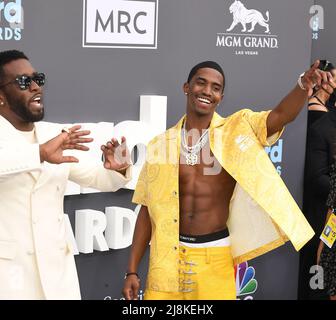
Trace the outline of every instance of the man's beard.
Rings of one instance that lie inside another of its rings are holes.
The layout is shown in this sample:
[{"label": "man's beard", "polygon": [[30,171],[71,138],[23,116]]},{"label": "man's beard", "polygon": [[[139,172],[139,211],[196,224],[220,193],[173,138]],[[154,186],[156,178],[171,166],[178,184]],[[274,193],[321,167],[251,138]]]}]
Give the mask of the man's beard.
[{"label": "man's beard", "polygon": [[17,100],[13,99],[6,99],[8,100],[10,109],[19,117],[24,121],[27,122],[36,122],[41,121],[44,117],[44,108],[38,113],[36,114],[32,113],[25,105],[22,101]]}]

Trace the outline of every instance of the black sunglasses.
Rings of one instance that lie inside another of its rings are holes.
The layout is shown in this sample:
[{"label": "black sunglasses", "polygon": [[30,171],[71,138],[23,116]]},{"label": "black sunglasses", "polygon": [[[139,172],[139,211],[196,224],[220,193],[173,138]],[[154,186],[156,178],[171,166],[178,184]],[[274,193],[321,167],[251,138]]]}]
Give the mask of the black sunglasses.
[{"label": "black sunglasses", "polygon": [[16,83],[22,91],[23,90],[27,90],[30,86],[33,80],[39,87],[41,87],[45,84],[46,78],[45,74],[43,73],[34,73],[32,76],[22,75],[16,77],[15,80],[9,82],[5,84],[0,86],[0,88],[5,86],[9,84]]}]

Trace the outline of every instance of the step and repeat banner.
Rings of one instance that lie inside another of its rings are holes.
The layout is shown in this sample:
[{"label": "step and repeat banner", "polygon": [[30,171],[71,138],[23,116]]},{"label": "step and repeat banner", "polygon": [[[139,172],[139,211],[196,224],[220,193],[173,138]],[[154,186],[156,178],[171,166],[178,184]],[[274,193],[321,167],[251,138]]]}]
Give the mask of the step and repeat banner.
[{"label": "step and repeat banner", "polygon": [[316,59],[322,57],[326,58],[336,64],[336,43],[332,40],[335,35],[335,31],[336,23],[334,18],[333,18],[336,14],[336,8],[335,3],[329,0],[315,0],[314,5],[311,9],[311,13],[313,16],[311,20],[312,28],[312,37],[313,41],[312,46],[312,59]]},{"label": "step and repeat banner", "polygon": [[[90,151],[92,156],[100,159],[99,145],[114,136],[126,135],[130,149],[143,150],[150,139],[176,123],[185,112],[186,102],[182,87],[191,68],[200,61],[215,60],[223,67],[226,77],[225,96],[217,111],[224,117],[244,107],[257,111],[272,109],[295,86],[298,76],[310,66],[312,35],[311,25],[313,0],[244,0],[240,1],[230,0],[140,0],[9,0],[0,2],[0,50],[17,49],[26,52],[36,70],[47,73],[47,83],[45,91],[46,120],[59,123],[83,123],[85,127],[91,129],[95,142]],[[131,241],[138,208],[131,201],[135,184],[144,159],[139,151],[133,179],[125,188],[114,193],[102,193],[69,183],[64,208],[68,218],[69,238],[76,252],[76,260],[83,299],[120,299]],[[282,247],[259,258],[237,266],[236,271],[237,294],[239,299],[296,299],[298,268],[298,254],[289,243]],[[301,206],[306,124],[305,109],[292,124],[288,125],[281,139],[273,146],[265,150],[296,200]],[[148,251],[139,267],[144,286],[148,256]]]}]

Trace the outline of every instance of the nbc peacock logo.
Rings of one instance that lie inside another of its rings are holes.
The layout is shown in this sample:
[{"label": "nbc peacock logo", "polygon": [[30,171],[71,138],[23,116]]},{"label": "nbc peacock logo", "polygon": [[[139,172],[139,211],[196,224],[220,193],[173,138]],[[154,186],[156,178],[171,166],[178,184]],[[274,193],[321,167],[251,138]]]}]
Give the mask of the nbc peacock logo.
[{"label": "nbc peacock logo", "polygon": [[254,293],[255,293],[258,287],[258,283],[256,279],[255,278],[255,271],[254,267],[250,266],[249,267],[247,262],[244,262],[240,264],[235,266],[235,275],[236,285],[237,299],[243,299],[245,300],[254,298],[250,295]]}]

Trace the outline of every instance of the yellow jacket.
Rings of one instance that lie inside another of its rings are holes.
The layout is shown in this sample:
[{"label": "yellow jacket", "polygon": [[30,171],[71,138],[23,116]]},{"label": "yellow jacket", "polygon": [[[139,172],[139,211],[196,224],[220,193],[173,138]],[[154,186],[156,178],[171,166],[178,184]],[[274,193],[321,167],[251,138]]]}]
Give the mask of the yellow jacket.
[{"label": "yellow jacket", "polygon": [[[221,117],[215,113],[211,121],[209,133],[211,151],[224,169],[237,181],[230,204],[230,216],[227,224],[229,229],[233,256],[236,264],[252,259],[282,245],[289,239],[297,251],[314,236],[313,231],[266,154],[263,147],[273,144],[280,137],[281,131],[267,138],[266,120],[270,111],[256,112],[244,109],[226,118]],[[147,206],[152,224],[151,250],[147,283],[147,289],[161,291],[178,291],[178,258],[179,236],[179,194],[178,179],[181,128],[184,116],[176,125],[152,140],[148,145],[146,162],[141,172],[133,198],[133,202]]]}]

